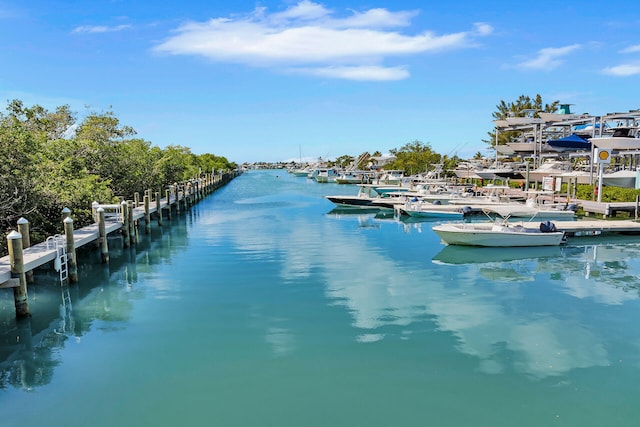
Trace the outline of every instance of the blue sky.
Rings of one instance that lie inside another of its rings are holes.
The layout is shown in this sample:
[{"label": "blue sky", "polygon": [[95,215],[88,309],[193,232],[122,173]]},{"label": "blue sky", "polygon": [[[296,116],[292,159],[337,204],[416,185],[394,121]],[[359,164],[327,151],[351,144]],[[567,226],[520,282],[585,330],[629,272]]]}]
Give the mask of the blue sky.
[{"label": "blue sky", "polygon": [[372,0],[217,1],[187,0],[176,2],[108,0],[0,0],[0,101],[18,98],[28,105],[39,104],[50,109],[67,104],[81,117],[88,112],[114,111],[122,123],[134,127],[140,136],[158,146],[179,145],[190,147],[194,153],[212,153],[239,162],[327,158],[393,149],[418,139],[442,154],[470,157],[487,146],[482,141],[492,128],[491,114],[500,101],[512,102],[522,95],[541,95],[545,102],[573,103],[573,112],[599,114],[640,108],[640,15],[629,1],[462,1],[444,2]]}]

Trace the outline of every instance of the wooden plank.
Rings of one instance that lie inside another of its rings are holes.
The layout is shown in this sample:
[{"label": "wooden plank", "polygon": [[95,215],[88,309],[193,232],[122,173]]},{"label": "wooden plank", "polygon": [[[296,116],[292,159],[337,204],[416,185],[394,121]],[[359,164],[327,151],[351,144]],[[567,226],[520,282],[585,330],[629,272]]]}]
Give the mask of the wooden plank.
[{"label": "wooden plank", "polygon": [[11,288],[15,288],[20,286],[20,283],[18,278],[10,278],[9,280],[1,284],[0,285],[0,289]]}]

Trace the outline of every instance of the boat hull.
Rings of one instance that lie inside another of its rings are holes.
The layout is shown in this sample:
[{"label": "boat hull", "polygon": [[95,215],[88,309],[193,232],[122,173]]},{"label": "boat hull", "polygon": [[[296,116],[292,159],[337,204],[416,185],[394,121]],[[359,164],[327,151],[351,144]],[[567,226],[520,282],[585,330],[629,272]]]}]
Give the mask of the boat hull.
[{"label": "boat hull", "polygon": [[487,225],[471,224],[455,224],[443,224],[432,227],[433,231],[446,243],[452,245],[478,246],[489,247],[516,247],[539,246],[558,246],[564,242],[564,233],[559,231],[551,232],[542,232],[536,229],[530,229],[522,227],[504,226],[492,224]]},{"label": "boat hull", "polygon": [[440,218],[459,219],[463,218],[464,214],[462,212],[452,211],[426,210],[428,209],[418,210],[403,209],[402,211],[408,215],[412,217],[421,218]]},{"label": "boat hull", "polygon": [[614,186],[624,188],[631,188],[633,189],[638,188],[638,177],[639,173],[636,171],[632,171],[627,170],[623,171],[619,171],[608,174],[604,174],[602,178],[604,186]]},{"label": "boat hull", "polygon": [[366,198],[360,197],[336,196],[326,196],[326,198],[336,205],[340,206],[361,207],[365,207],[369,208],[374,207],[380,207],[373,204],[373,199]]},{"label": "boat hull", "polygon": [[596,137],[591,139],[591,141],[595,147],[604,149],[621,150],[636,150],[640,149],[640,138],[628,137]]}]

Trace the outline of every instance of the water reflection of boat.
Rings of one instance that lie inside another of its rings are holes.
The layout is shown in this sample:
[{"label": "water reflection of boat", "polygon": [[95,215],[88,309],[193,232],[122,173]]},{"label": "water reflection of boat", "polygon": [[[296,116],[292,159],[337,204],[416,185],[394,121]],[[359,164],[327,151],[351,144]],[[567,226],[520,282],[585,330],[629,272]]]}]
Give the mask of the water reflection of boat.
[{"label": "water reflection of boat", "polygon": [[561,256],[562,250],[559,246],[516,247],[505,248],[503,247],[490,247],[484,248],[480,251],[473,247],[448,245],[431,259],[434,264],[473,264],[503,262],[518,260],[540,258],[549,258]]}]

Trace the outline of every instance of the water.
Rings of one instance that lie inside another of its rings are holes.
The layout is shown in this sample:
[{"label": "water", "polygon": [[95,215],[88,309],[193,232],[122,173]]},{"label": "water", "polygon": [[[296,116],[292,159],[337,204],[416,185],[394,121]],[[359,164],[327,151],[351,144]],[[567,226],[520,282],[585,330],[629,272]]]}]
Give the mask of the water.
[{"label": "water", "polygon": [[631,237],[583,238],[561,248],[513,249],[503,250],[444,247],[430,228],[433,222],[402,222],[388,216],[336,212],[322,194],[355,194],[354,187],[316,183],[278,171],[250,171],[162,227],[157,227],[134,248],[124,250],[117,238],[110,239],[111,262],[101,266],[98,251],[81,251],[80,283],[63,291],[50,270],[37,272],[38,285],[30,288],[31,321],[15,324],[11,290],[0,291],[0,415],[3,426],[90,426],[145,425],[154,426],[409,426],[636,426],[640,417],[636,394],[640,382],[639,281],[640,239]]}]

